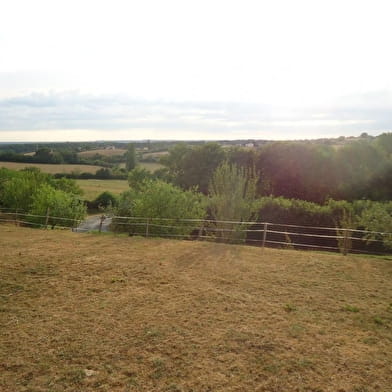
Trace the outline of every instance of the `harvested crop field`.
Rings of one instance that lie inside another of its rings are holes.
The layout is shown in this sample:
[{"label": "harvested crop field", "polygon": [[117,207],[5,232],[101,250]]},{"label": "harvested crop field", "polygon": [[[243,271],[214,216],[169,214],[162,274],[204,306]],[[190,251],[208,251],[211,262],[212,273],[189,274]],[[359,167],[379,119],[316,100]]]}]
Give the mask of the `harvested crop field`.
[{"label": "harvested crop field", "polygon": [[346,392],[392,391],[392,260],[284,250],[279,250],[201,242],[182,241],[38,230],[0,225],[0,392],[67,391],[280,391]]},{"label": "harvested crop field", "polygon": [[14,170],[21,170],[25,168],[32,167],[37,167],[43,172],[51,174],[62,173],[83,172],[95,174],[97,170],[101,169],[101,166],[88,165],[66,164],[45,164],[31,163],[9,162],[0,162],[0,168],[3,167]]},{"label": "harvested crop field", "polygon": [[96,155],[97,154],[109,157],[114,156],[122,156],[128,150],[124,149],[98,149],[96,150],[92,150],[84,151],[79,153],[79,156],[87,158],[88,157],[92,157]]}]

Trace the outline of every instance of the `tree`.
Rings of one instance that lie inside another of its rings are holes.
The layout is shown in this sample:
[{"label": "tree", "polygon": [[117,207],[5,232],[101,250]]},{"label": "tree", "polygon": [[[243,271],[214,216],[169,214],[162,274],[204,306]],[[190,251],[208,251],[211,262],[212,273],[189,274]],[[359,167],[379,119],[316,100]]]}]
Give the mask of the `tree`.
[{"label": "tree", "polygon": [[59,190],[58,190],[47,184],[43,184],[37,189],[32,198],[31,210],[31,214],[39,216],[30,218],[30,220],[36,223],[44,224],[45,220],[45,216],[49,207],[49,214],[51,217],[47,223],[53,227],[56,225],[74,227],[75,221],[82,220],[86,213],[86,208],[82,200],[72,194]]},{"label": "tree", "polygon": [[208,190],[208,185],[215,170],[223,161],[225,157],[225,152],[219,144],[215,143],[207,143],[202,145],[194,147],[190,147],[184,144],[179,144],[175,146],[169,151],[169,155],[161,159],[161,162],[168,168],[169,174],[172,178],[174,183],[184,189],[190,189],[196,186],[202,193],[207,194]]},{"label": "tree", "polygon": [[365,201],[367,205],[363,210],[359,220],[361,225],[367,230],[377,232],[377,234],[370,234],[366,236],[366,240],[375,240],[382,241],[385,247],[392,249],[392,202],[386,203],[381,203]]},{"label": "tree", "polygon": [[264,189],[260,189],[265,195],[282,196],[288,198],[293,198],[322,203],[330,197],[336,197],[338,186],[338,171],[335,164],[334,159],[335,152],[329,146],[323,145],[312,145],[304,143],[292,142],[278,142],[269,144],[263,147],[258,156],[256,167],[263,176],[263,181]]},{"label": "tree", "polygon": [[90,203],[89,204],[89,208],[104,209],[109,209],[109,210],[117,205],[117,197],[112,193],[108,191],[105,191],[98,195],[95,200]]},{"label": "tree", "polygon": [[[193,190],[185,191],[171,184],[158,180],[146,180],[141,183],[139,187],[131,189],[121,194],[117,209],[116,210],[116,215],[124,217],[143,218],[153,218],[149,233],[157,235],[188,235],[194,229],[194,225],[181,219],[202,219],[205,215],[205,206],[202,195]],[[128,221],[124,220],[114,220],[114,225],[117,231],[128,231],[129,233],[144,234],[143,222],[147,220],[129,219]]]},{"label": "tree", "polygon": [[1,186],[2,190],[0,197],[2,204],[6,207],[28,211],[31,205],[33,196],[36,190],[43,184],[48,183],[53,180],[48,174],[42,173],[36,168],[30,168],[18,172],[14,172],[5,179]]},{"label": "tree", "polygon": [[148,171],[144,168],[137,167],[135,168],[129,172],[128,177],[128,182],[130,187],[135,190],[140,189],[140,188],[145,181],[153,179],[153,174]]},{"label": "tree", "polygon": [[136,166],[136,152],[135,148],[133,144],[129,144],[127,149],[126,156],[126,170],[129,171],[133,170]]},{"label": "tree", "polygon": [[218,221],[234,221],[243,222],[248,221],[253,218],[257,208],[255,203],[257,179],[254,172],[248,169],[240,168],[225,162],[216,169],[209,186],[209,192],[210,196],[209,205],[211,215],[217,221],[215,224],[218,234],[222,238],[228,238],[232,240],[244,240],[247,234],[243,231],[247,226],[242,224],[230,223],[222,223]]}]

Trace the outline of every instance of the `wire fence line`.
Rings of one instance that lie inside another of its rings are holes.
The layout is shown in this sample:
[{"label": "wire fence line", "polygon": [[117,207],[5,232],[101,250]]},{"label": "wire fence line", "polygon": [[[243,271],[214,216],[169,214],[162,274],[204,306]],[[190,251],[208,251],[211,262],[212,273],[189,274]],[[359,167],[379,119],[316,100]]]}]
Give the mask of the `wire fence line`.
[{"label": "wire fence line", "polygon": [[[267,222],[247,221],[241,222],[204,219],[154,218],[115,216],[111,216],[111,231],[128,233],[129,235],[213,241],[241,244],[257,245],[263,248],[267,246],[296,249],[306,249],[334,251],[346,254],[351,253],[388,254],[392,253],[385,245],[385,239],[392,240],[392,232],[379,232],[348,228],[307,226]],[[45,228],[69,229],[80,232],[92,230],[79,227],[83,221],[79,219],[75,219],[50,215],[48,210],[46,215],[31,214],[25,211],[0,208],[0,222],[12,223],[16,225]],[[96,231],[101,232],[103,223],[110,217],[101,214]]]}]

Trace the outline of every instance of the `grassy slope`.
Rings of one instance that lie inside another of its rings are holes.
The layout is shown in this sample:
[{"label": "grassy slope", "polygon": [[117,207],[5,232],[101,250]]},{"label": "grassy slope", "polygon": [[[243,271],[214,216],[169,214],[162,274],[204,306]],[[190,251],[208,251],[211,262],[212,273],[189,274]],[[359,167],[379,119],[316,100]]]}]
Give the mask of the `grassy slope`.
[{"label": "grassy slope", "polygon": [[35,230],[0,225],[0,329],[0,391],[246,391],[391,391],[392,349],[392,263],[386,260],[293,251],[284,251],[210,243],[106,236]]},{"label": "grassy slope", "polygon": [[84,197],[88,200],[93,200],[100,194],[105,191],[113,192],[111,193],[115,194],[119,194],[129,189],[129,186],[127,180],[98,180],[92,179],[94,180],[76,180],[77,184],[83,189],[84,193]]},{"label": "grassy slope", "polygon": [[74,171],[85,172],[91,173],[95,174],[96,171],[101,168],[100,166],[88,165],[59,164],[42,164],[30,163],[8,162],[0,162],[0,167],[3,167],[14,170],[21,170],[27,167],[37,167],[43,172],[52,174],[59,173],[70,173]]}]

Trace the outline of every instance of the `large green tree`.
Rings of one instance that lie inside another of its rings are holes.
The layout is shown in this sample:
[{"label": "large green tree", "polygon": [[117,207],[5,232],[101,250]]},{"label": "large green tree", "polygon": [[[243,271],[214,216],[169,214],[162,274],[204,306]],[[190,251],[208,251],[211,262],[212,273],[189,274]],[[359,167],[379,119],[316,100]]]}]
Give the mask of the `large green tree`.
[{"label": "large green tree", "polygon": [[202,145],[191,147],[184,144],[178,144],[171,149],[168,155],[162,159],[162,163],[168,168],[169,176],[175,184],[185,189],[189,189],[196,186],[202,193],[207,194],[208,190],[208,185],[215,170],[221,164],[225,158],[225,152],[219,144],[215,143],[207,143]]}]

